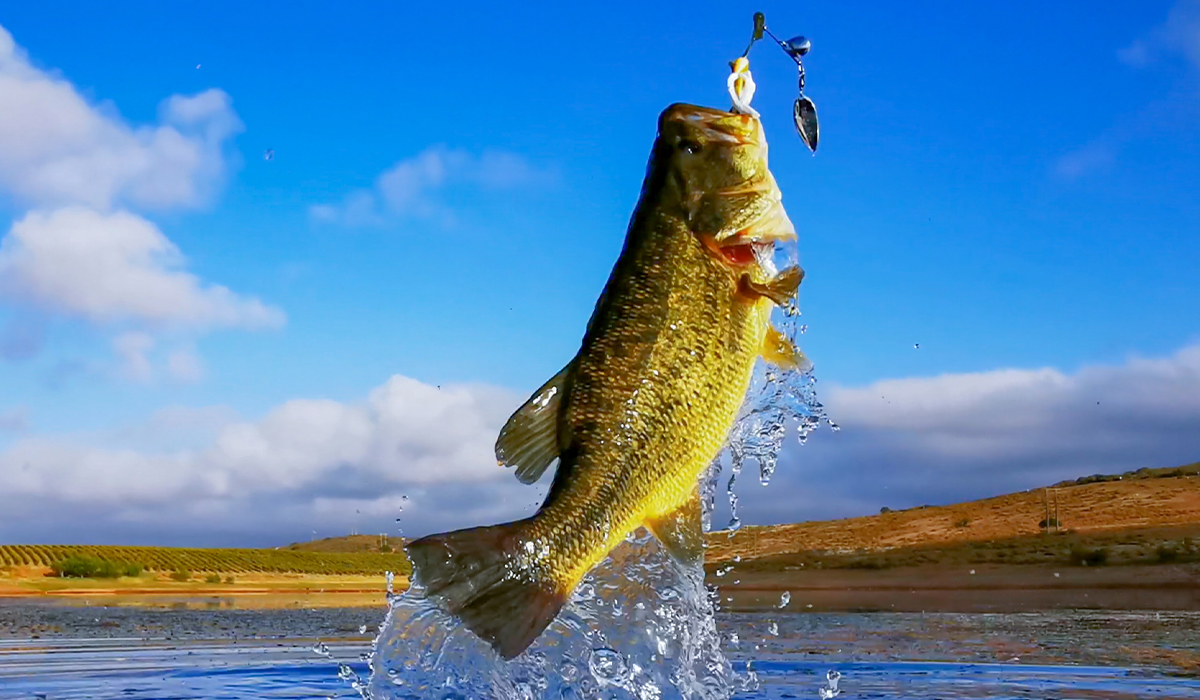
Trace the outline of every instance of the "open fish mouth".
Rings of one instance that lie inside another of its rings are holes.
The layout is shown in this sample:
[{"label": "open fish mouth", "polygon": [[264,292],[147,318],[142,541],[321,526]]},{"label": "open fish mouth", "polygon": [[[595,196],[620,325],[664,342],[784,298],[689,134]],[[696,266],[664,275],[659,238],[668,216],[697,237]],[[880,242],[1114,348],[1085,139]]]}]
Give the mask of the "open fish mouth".
[{"label": "open fish mouth", "polygon": [[767,144],[763,127],[759,119],[754,116],[701,106],[680,103],[672,105],[663,112],[660,121],[660,134],[671,134],[678,138],[728,149],[730,161],[743,164],[732,168],[746,173],[746,179],[736,182],[712,183],[690,206],[694,212],[706,212],[693,219],[710,246],[719,250],[726,261],[736,266],[752,265],[764,259],[764,246],[796,238],[795,228],[782,204],[780,191],[766,164]]},{"label": "open fish mouth", "polygon": [[670,122],[678,122],[688,124],[698,129],[705,138],[712,141],[744,146],[765,146],[764,132],[760,121],[753,116],[694,105],[679,103],[669,107],[662,114],[660,127]]}]

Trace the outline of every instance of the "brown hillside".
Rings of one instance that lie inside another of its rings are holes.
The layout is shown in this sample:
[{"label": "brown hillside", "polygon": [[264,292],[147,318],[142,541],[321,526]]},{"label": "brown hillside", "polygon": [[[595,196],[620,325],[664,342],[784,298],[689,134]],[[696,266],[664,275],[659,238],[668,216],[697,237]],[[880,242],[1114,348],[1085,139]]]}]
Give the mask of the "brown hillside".
[{"label": "brown hillside", "polygon": [[1046,517],[1046,500],[1057,501],[1060,528],[1083,534],[1109,531],[1200,523],[1200,475],[1167,478],[1152,478],[1065,485],[946,506],[925,507],[848,519],[773,526],[743,528],[731,538],[724,532],[710,534],[706,560],[719,561],[739,556],[745,559],[801,551],[848,552],[875,551],[906,547],[1008,539],[1045,532],[1039,525]]},{"label": "brown hillside", "polygon": [[291,550],[331,553],[352,553],[365,552],[398,553],[403,551],[404,542],[402,538],[383,535],[352,535],[348,536],[327,538],[300,543],[293,543],[283,549]]}]

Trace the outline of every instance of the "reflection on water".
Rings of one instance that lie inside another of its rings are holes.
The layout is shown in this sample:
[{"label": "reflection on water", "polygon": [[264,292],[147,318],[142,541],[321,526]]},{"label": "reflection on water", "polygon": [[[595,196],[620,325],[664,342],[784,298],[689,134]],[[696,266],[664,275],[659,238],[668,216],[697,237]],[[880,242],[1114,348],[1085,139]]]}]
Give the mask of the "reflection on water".
[{"label": "reflection on water", "polygon": [[[741,700],[818,699],[832,669],[840,674],[838,698],[1088,698],[1111,700],[1200,697],[1200,613],[1064,611],[1046,614],[936,614],[902,613],[810,614],[775,611],[716,616],[726,656],[734,669],[752,660],[760,687],[734,695]],[[375,609],[277,611],[193,611],[63,607],[0,602],[0,700],[28,700],[43,694],[48,700],[108,700],[356,698],[359,694],[337,676],[340,663],[362,678],[368,674],[368,642],[359,629],[371,634],[384,613]],[[596,660],[601,674],[605,664],[616,661],[603,655]],[[455,695],[434,693],[414,696],[441,699]],[[326,644],[321,655],[313,651],[318,643]]]}]

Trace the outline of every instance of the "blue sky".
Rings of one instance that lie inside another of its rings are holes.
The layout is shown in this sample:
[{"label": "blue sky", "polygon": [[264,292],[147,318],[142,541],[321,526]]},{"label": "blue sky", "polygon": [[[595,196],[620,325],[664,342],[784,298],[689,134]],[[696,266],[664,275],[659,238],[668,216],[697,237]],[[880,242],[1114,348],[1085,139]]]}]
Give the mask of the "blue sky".
[{"label": "blue sky", "polygon": [[[516,515],[538,499],[489,464],[485,450],[510,409],[569,358],[620,246],[640,185],[659,110],[677,100],[723,107],[726,63],[745,46],[751,12],[762,8],[776,33],[812,37],[808,91],[821,109],[822,145],[813,158],[790,129],[796,75],[784,55],[764,44],[752,56],[774,171],[801,236],[807,350],[842,432],[787,451],[779,484],[744,500],[749,523],[830,517],[1025,488],[1077,474],[1200,459],[1200,412],[1186,387],[1200,387],[1200,293],[1200,3],[1179,0],[1142,3],[1014,3],[993,7],[931,2],[892,7],[863,3],[522,6],[293,3],[287,10],[212,2],[165,8],[159,4],[23,3],[3,10],[0,25],[13,40],[0,66],[0,379],[0,479],[13,501],[0,520],[0,541],[153,540],[203,544],[287,542],[311,534],[392,528],[401,495],[420,501],[403,520],[414,531]],[[424,385],[462,392],[442,407],[457,429],[426,445]],[[1012,429],[951,449],[936,441],[966,414],[979,420],[966,434]],[[893,386],[902,409],[865,406],[860,397]],[[1075,420],[1094,392],[1119,414]],[[910,454],[880,487],[877,455]],[[1012,415],[1045,417],[1031,432],[996,417],[1000,404]],[[1170,415],[1169,438],[1128,426]],[[459,477],[414,474],[462,462]],[[826,495],[794,505],[820,479]],[[1116,433],[1121,447],[1093,448]],[[1019,443],[1019,456],[994,447]]]}]

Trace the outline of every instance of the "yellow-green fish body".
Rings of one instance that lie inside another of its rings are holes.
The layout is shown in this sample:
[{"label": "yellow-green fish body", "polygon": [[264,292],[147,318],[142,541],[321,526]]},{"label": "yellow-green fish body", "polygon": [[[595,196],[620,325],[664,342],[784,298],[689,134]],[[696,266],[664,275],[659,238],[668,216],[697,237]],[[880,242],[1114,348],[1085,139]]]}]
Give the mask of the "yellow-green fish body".
[{"label": "yellow-green fish body", "polygon": [[766,146],[760,123],[753,117],[686,105],[674,105],[663,112],[643,191],[622,252],[595,309],[577,356],[515,413],[497,440],[497,458],[526,483],[534,482],[556,458],[559,463],[550,493],[535,516],[514,523],[430,536],[408,545],[418,582],[508,659],[522,652],[552,620],[584,575],[636,528],[645,524],[681,561],[702,559],[698,478],[720,451],[736,418],[760,355],[782,365],[794,365],[798,352],[768,324],[771,308],[793,296],[802,276],[798,267],[776,273],[770,261],[772,241],[795,236],[766,163]]}]

